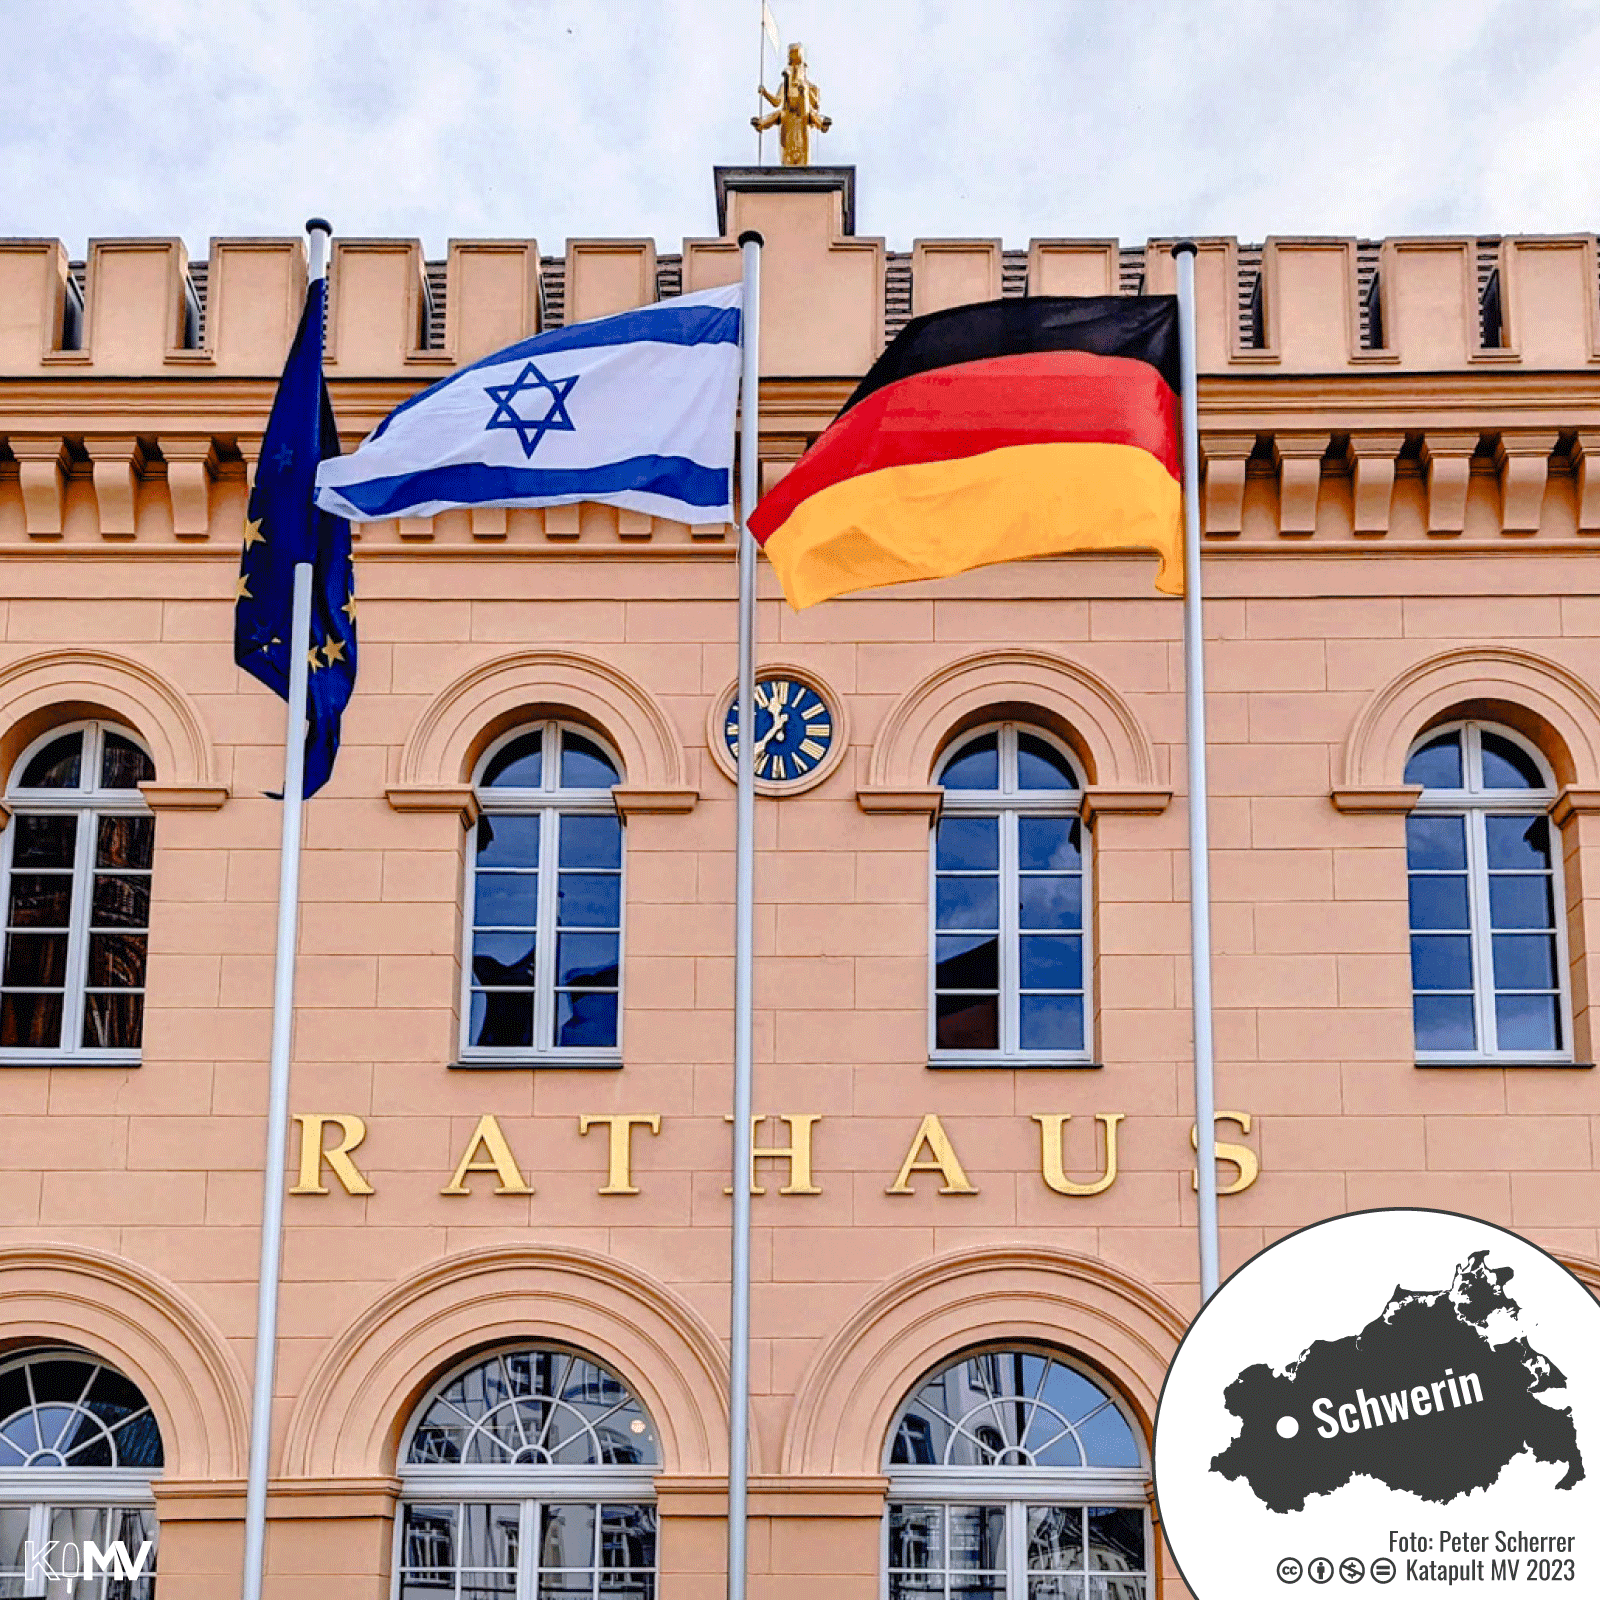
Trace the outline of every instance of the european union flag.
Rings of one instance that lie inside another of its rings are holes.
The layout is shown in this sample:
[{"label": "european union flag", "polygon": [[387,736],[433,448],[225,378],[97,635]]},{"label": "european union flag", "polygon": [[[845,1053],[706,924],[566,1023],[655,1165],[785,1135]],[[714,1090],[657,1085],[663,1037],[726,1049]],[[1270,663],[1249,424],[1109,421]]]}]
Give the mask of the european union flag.
[{"label": "european union flag", "polygon": [[310,283],[305,306],[271,409],[248,510],[236,597],[235,662],[287,701],[294,565],[310,561],[314,568],[311,635],[293,644],[308,651],[308,729],[303,794],[310,798],[328,781],[338,746],[341,714],[353,691],[357,661],[353,570],[349,522],[314,507],[315,476],[320,461],[340,454],[336,425],[321,368],[327,284],[323,277]]}]

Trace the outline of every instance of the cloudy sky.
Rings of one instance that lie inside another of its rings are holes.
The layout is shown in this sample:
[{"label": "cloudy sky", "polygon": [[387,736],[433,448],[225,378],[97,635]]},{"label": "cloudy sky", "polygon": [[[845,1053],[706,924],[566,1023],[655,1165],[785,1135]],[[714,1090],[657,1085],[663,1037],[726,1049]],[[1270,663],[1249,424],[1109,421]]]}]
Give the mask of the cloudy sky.
[{"label": "cloudy sky", "polygon": [[[1019,246],[1031,236],[1316,233],[1580,231],[1600,223],[1600,5],[1572,0],[771,0],[785,38],[802,40],[835,130],[816,142],[814,160],[858,166],[858,228],[904,248],[914,236],[985,235]],[[211,235],[294,232],[315,211],[346,235],[418,235],[436,256],[451,236],[534,236],[550,251],[569,235],[652,235],[664,246],[714,230],[711,167],[753,160],[758,0],[0,0],[6,59],[0,96],[0,234],[60,235],[77,256],[91,235],[178,234],[199,254]]]}]

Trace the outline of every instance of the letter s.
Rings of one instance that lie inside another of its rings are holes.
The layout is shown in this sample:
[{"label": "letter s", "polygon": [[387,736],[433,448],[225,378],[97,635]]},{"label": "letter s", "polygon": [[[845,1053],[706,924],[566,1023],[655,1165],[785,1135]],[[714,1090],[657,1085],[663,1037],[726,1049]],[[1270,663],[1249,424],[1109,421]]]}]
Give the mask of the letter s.
[{"label": "letter s", "polygon": [[1319,1398],[1312,1406],[1313,1413],[1319,1420],[1318,1435],[1329,1439],[1337,1437],[1340,1430],[1333,1414],[1331,1401],[1326,1398]]}]

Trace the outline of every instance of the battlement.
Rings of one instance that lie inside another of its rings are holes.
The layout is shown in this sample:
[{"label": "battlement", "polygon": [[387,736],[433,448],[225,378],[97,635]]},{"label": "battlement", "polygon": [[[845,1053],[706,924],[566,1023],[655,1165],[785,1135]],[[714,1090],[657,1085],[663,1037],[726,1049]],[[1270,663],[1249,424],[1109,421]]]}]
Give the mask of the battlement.
[{"label": "battlement", "polygon": [[[737,234],[753,226],[765,235],[762,372],[773,377],[856,377],[908,317],[966,301],[1008,295],[1170,292],[1175,278],[1168,241],[1037,238],[1010,250],[998,239],[917,239],[909,252],[888,252],[883,239],[855,234],[852,169],[806,169],[805,184],[765,168],[718,170],[719,237],[685,239],[670,253],[648,238],[570,239],[559,254],[543,254],[536,239],[452,240],[445,259],[429,261],[417,239],[335,239],[328,367],[335,378],[426,378],[538,330],[724,282],[738,275]],[[1578,371],[1600,364],[1600,261],[1593,233],[1554,236],[1357,238],[1281,236],[1250,246],[1228,237],[1197,240],[1197,329],[1203,374],[1469,371],[1489,365],[1527,371]],[[0,239],[0,377],[58,372],[110,377],[197,374],[275,376],[303,292],[304,242],[295,238],[216,238],[205,262],[192,262],[177,238],[94,239],[85,262],[72,262],[57,239]]]},{"label": "battlement", "polygon": [[[1595,235],[1472,237],[1200,239],[1196,272],[1205,531],[1211,541],[1397,544],[1542,535],[1541,543],[1600,535],[1600,394],[1587,376],[1600,369],[1600,258]],[[326,365],[348,449],[408,392],[529,333],[736,279],[742,230],[762,232],[762,456],[769,485],[825,425],[884,344],[911,316],[996,295],[1170,293],[1176,278],[1168,240],[1032,239],[1024,250],[995,239],[918,239],[907,253],[855,232],[852,169],[726,169],[717,171],[718,236],[684,239],[669,253],[646,238],[574,239],[550,254],[534,239],[456,240],[434,261],[416,239],[334,239]],[[304,298],[305,243],[299,238],[215,238],[206,261],[191,261],[177,238],[96,239],[80,263],[55,239],[0,239],[0,542],[205,539],[236,536],[272,389]],[[368,526],[363,549],[533,541],[541,547],[726,549],[725,533],[591,508],[477,513]]]}]

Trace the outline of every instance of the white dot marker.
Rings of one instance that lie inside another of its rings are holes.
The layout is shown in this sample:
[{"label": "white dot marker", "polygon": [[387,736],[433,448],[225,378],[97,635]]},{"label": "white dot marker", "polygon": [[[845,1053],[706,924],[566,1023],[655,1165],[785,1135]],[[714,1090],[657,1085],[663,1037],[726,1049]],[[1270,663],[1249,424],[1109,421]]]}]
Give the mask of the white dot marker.
[{"label": "white dot marker", "polygon": [[1276,1430],[1279,1436],[1285,1439],[1295,1438],[1299,1431],[1299,1423],[1295,1417],[1287,1415],[1279,1418],[1276,1424]]}]

